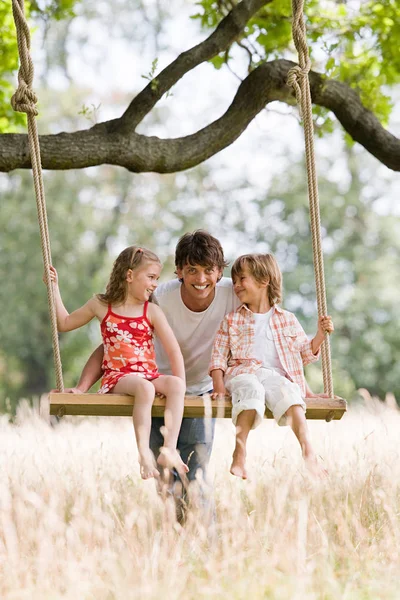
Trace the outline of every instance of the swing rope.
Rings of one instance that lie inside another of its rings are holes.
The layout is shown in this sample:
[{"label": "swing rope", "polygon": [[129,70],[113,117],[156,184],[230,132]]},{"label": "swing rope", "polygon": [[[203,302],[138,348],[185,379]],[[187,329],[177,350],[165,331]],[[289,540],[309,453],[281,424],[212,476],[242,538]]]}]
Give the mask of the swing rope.
[{"label": "swing rope", "polygon": [[57,388],[60,392],[64,391],[55,306],[53,288],[50,278],[51,255],[46,206],[41,164],[39,140],[36,119],[38,112],[36,108],[37,98],[32,89],[34,70],[33,64],[30,54],[30,34],[24,11],[24,0],[12,0],[13,15],[16,28],[18,48],[20,60],[20,66],[18,74],[18,87],[11,100],[11,105],[15,111],[27,114],[28,136],[36,201],[41,240],[42,254],[46,279],[48,303],[51,322],[53,353]]},{"label": "swing rope", "polygon": [[[289,86],[293,87],[304,125],[305,150],[309,197],[309,203],[312,239],[313,256],[315,277],[318,312],[318,316],[327,315],[327,306],[322,245],[320,215],[318,187],[314,143],[314,136],[311,93],[308,75],[311,67],[307,42],[304,15],[304,0],[292,0],[292,10],[293,14],[292,27],[292,34],[295,46],[297,50],[299,64],[289,70],[287,82]],[[330,398],[334,398],[329,335],[326,334],[322,349],[322,367],[324,387],[324,391]]]}]

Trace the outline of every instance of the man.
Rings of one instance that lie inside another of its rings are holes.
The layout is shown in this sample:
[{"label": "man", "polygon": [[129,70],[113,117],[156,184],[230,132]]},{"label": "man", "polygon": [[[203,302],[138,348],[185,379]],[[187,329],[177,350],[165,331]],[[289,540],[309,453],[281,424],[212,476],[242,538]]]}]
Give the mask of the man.
[{"label": "man", "polygon": [[[223,269],[227,265],[220,242],[206,231],[198,230],[193,233],[187,233],[181,237],[176,247],[175,260],[177,279],[159,285],[154,294],[155,299],[164,312],[180,346],[184,358],[187,388],[187,395],[201,395],[212,392],[212,380],[208,374],[208,370],[214,338],[224,316],[238,307],[239,302],[234,293],[231,280],[222,277]],[[193,482],[198,475],[205,480],[207,467],[211,453],[214,435],[214,419],[208,426],[204,418],[183,418],[177,446],[183,460],[189,466],[188,481]],[[71,391],[86,392],[101,375],[101,366],[103,351],[102,345],[93,353],[85,367],[77,387]],[[153,418],[150,445],[156,457],[163,442],[163,438],[159,428],[163,425],[163,418]],[[161,373],[170,374],[169,362],[156,340],[157,365]],[[178,475],[173,474],[175,482],[179,483]],[[173,492],[176,499],[179,492],[176,488]],[[183,494],[183,504],[186,498]]]}]

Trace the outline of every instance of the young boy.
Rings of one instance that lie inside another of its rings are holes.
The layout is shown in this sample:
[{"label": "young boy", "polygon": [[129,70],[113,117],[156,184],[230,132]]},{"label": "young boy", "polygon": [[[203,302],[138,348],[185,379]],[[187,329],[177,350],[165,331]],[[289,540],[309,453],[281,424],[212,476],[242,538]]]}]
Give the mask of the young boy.
[{"label": "young boy", "polygon": [[233,265],[231,273],[235,293],[242,305],[223,319],[215,340],[209,370],[213,380],[214,399],[228,391],[232,397],[232,416],[236,429],[236,442],[230,473],[246,480],[246,444],[249,431],[260,424],[263,418],[266,404],[279,425],[290,424],[300,444],[307,466],[316,474],[322,474],[312,447],[305,417],[306,406],[304,400],[307,393],[307,384],[304,376],[303,365],[316,361],[326,332],[331,333],[334,329],[331,317],[323,316],[318,319],[318,331],[314,338],[310,341],[293,313],[282,310],[278,305],[282,298],[282,274],[275,259],[270,253],[239,256]]}]

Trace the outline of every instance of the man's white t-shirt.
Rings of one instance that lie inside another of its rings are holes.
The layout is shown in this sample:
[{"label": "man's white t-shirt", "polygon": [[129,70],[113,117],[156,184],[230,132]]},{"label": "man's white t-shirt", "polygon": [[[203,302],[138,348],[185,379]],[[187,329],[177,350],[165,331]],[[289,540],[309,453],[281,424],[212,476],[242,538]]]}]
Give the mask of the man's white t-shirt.
[{"label": "man's white t-shirt", "polygon": [[[154,294],[157,302],[164,313],[176,337],[181,349],[185,365],[187,393],[193,395],[204,394],[212,389],[212,380],[208,373],[214,339],[224,316],[239,307],[240,303],[233,291],[232,281],[228,278],[222,278],[216,286],[214,299],[208,308],[201,312],[194,312],[187,308],[181,298],[181,284],[178,279],[160,284]],[[171,374],[169,361],[159,341],[155,337],[156,361],[160,372],[164,374]]]}]

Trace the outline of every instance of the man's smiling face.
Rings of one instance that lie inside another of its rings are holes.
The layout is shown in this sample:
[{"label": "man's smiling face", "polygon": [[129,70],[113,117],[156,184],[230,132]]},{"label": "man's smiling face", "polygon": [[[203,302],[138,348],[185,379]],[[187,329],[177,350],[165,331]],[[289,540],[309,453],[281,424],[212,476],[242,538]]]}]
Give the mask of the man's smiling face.
[{"label": "man's smiling face", "polygon": [[182,269],[177,269],[177,274],[179,279],[183,280],[183,285],[185,292],[185,296],[190,300],[190,304],[198,302],[200,306],[203,306],[205,301],[209,300],[210,304],[214,297],[215,287],[222,275],[222,271],[217,265],[209,266],[185,264]]}]

